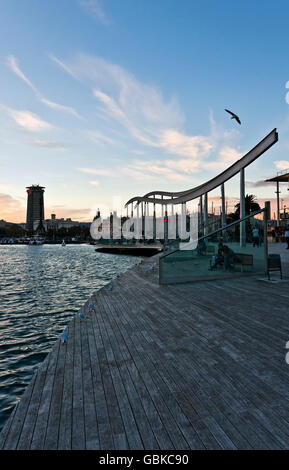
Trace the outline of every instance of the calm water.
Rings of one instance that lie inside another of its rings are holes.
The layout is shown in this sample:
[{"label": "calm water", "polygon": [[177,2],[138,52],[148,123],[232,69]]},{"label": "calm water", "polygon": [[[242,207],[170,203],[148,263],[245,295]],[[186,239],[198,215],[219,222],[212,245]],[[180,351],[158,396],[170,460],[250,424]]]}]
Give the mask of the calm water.
[{"label": "calm water", "polygon": [[9,416],[15,404],[23,393],[33,374],[36,366],[43,360],[62,331],[68,324],[70,319],[79,309],[92,293],[102,287],[118,274],[122,273],[138,262],[138,258],[97,253],[94,247],[89,245],[68,245],[64,247],[57,245],[44,245],[42,246],[0,246],[0,431]]}]

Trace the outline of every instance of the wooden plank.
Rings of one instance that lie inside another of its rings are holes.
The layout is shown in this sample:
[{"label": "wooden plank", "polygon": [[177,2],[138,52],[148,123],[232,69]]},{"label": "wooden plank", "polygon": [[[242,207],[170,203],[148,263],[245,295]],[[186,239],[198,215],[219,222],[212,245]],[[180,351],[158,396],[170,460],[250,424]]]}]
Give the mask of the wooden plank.
[{"label": "wooden plank", "polygon": [[[44,445],[44,450],[58,450],[58,444],[59,430],[61,415],[61,411],[63,396],[63,389],[65,366],[66,357],[67,343],[65,343],[60,345],[58,352],[57,361],[55,370],[53,387],[50,402],[50,407]],[[71,341],[70,335],[68,330],[68,341]]]},{"label": "wooden plank", "polygon": [[36,380],[37,372],[36,372],[33,377],[31,381],[19,402],[17,407],[17,411],[14,416],[14,418],[10,426],[9,432],[7,435],[4,446],[3,448],[7,450],[13,450],[17,449],[18,442],[21,435],[22,430],[26,415],[29,405],[33,391]]},{"label": "wooden plank", "polygon": [[85,308],[86,319],[80,321],[81,327],[82,353],[82,369],[83,379],[84,401],[84,410],[85,432],[86,450],[99,450],[100,446],[97,422],[96,410],[92,379],[92,369],[91,364],[94,359],[90,353],[87,329],[87,324],[89,320],[90,313]]},{"label": "wooden plank", "polygon": [[[166,431],[163,425],[159,415],[142,378],[136,366],[133,358],[125,342],[125,340],[114,319],[115,307],[108,301],[107,306],[111,313],[108,317],[112,330],[115,336],[115,343],[119,350],[118,360],[122,366],[124,361],[129,375],[127,379],[131,382],[131,387],[135,387],[136,391],[138,394],[149,423],[151,427],[151,432],[154,434],[160,448],[167,449],[172,449],[174,448],[173,444]],[[142,438],[146,448],[152,448],[152,443],[146,444],[144,435],[142,432]]]},{"label": "wooden plank", "polygon": [[[154,364],[147,357],[143,352],[141,354],[141,360],[145,365],[147,369],[153,371],[155,380],[157,381],[159,389],[161,392],[173,416],[186,439],[189,444],[190,448],[204,448],[195,431],[193,427],[185,415],[180,408],[177,402],[174,398],[174,393],[170,393],[170,388],[166,386],[166,385],[160,377],[160,372],[159,368],[155,368]],[[131,337],[136,340],[135,343],[136,349],[142,346],[142,342],[138,329],[134,326],[135,334]],[[152,344],[148,343],[151,347]],[[142,351],[144,351],[143,347]]]},{"label": "wooden plank", "polygon": [[[154,356],[155,357],[151,356],[151,359],[157,368],[163,380],[175,396],[182,397],[181,407],[179,407],[181,415],[184,413],[195,426],[197,422],[200,423],[200,417],[194,409],[197,403],[197,397],[192,393],[190,389],[183,388],[181,392],[178,393],[181,387],[181,383],[184,380],[182,376],[180,382],[178,378],[174,377],[175,369],[174,371],[174,366],[171,362],[166,369],[164,366],[167,362],[165,358],[161,356],[161,351],[156,349]],[[203,422],[201,426],[202,430],[202,434],[199,428],[200,435],[205,436]],[[190,391],[190,397],[186,396],[186,392]],[[207,446],[211,446],[212,438],[210,443],[207,442]],[[197,443],[198,448],[202,448],[201,444]],[[150,345],[150,350],[153,351],[153,345]],[[177,405],[178,407],[180,404],[180,400],[178,400]],[[231,443],[231,448],[235,448],[232,442]],[[225,436],[225,441],[228,442],[227,436]],[[136,329],[139,330],[138,326],[136,324]],[[192,398],[194,405],[194,407],[191,401]],[[207,434],[207,440],[208,438],[208,432]],[[138,291],[138,296],[140,293]],[[204,410],[202,410],[203,415]]]},{"label": "wooden plank", "polygon": [[[158,444],[146,415],[135,385],[131,378],[127,368],[127,362],[131,359],[124,359],[120,351],[118,342],[115,337],[115,333],[108,320],[110,316],[110,309],[109,309],[104,296],[99,296],[104,308],[103,315],[100,312],[105,330],[110,342],[110,345],[112,349],[119,372],[129,403],[131,407],[134,418],[137,425],[144,448],[153,450],[159,448]],[[121,341],[123,338],[117,338]]]},{"label": "wooden plank", "polygon": [[[99,360],[99,367],[106,399],[109,419],[114,444],[114,448],[121,450],[125,450],[130,448],[128,438],[126,434],[119,403],[118,402],[117,396],[111,374],[109,361],[106,355],[106,352],[99,324],[95,315],[92,316],[95,340],[97,345],[97,349]],[[93,297],[97,312],[99,307],[97,299],[100,292],[98,292],[96,296]]]},{"label": "wooden plank", "polygon": [[27,411],[24,423],[17,447],[18,450],[29,450],[31,443],[34,429],[40,404],[41,395],[46,376],[49,360],[48,355],[44,361],[39,367],[37,371],[36,380],[34,388],[32,394],[28,410]]},{"label": "wooden plank", "polygon": [[59,425],[58,442],[57,448],[60,450],[72,450],[72,427],[73,405],[73,387],[74,365],[74,347],[75,325],[75,320],[74,318],[69,322],[68,333],[68,343],[60,346],[66,351],[66,355],[63,376],[63,385],[62,400]]},{"label": "wooden plank", "polygon": [[37,417],[34,429],[33,434],[30,450],[44,450],[44,445],[47,425],[49,417],[50,407],[51,398],[53,389],[54,379],[55,372],[60,344],[60,340],[58,340],[49,354],[49,361],[46,375],[41,397],[41,399]]},{"label": "wooden plank", "polygon": [[[133,413],[131,407],[119,370],[115,357],[114,352],[111,346],[103,321],[102,315],[99,314],[95,316],[98,323],[102,338],[107,361],[113,384],[118,401],[120,411],[130,449],[133,450],[140,450],[144,448],[140,433]],[[101,297],[102,292],[98,297],[97,302],[98,307],[97,312],[98,313],[102,310]]]},{"label": "wooden plank", "polygon": [[88,318],[86,323],[89,347],[91,359],[92,384],[95,401],[96,415],[99,437],[100,449],[110,450],[114,448],[113,436],[110,424],[108,411],[108,407],[106,399],[104,385],[102,379],[98,353],[96,345],[93,327],[93,322],[92,318],[94,314],[93,312]]},{"label": "wooden plank", "polygon": [[144,382],[163,424],[171,440],[174,444],[175,448],[182,450],[189,449],[189,446],[178,426],[174,420],[166,403],[166,398],[163,398],[157,383],[155,370],[148,369],[145,365],[142,357],[143,349],[138,342],[137,347],[136,346],[132,339],[135,334],[135,329],[131,329],[128,321],[124,317],[122,307],[122,303],[119,296],[117,298],[117,308],[114,309],[114,317],[115,323],[118,327],[131,354],[139,374]]},{"label": "wooden plank", "polygon": [[7,437],[9,434],[14,418],[16,414],[19,402],[17,402],[13,409],[13,410],[10,417],[8,419],[1,431],[0,436],[0,449],[1,451],[4,447]]},{"label": "wooden plank", "polygon": [[73,395],[72,418],[72,450],[85,450],[85,434],[84,411],[84,404],[82,372],[82,359],[81,336],[80,325],[81,319],[75,314],[74,325],[74,363],[73,386]]}]

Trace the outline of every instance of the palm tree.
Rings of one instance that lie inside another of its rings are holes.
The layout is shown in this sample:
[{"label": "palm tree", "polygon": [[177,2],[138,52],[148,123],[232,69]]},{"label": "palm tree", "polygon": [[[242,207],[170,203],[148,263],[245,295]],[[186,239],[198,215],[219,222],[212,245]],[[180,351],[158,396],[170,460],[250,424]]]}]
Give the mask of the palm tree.
[{"label": "palm tree", "polygon": [[[248,193],[245,197],[245,216],[249,215],[259,210],[260,210],[260,206],[256,201],[256,196],[254,195],[248,195]],[[235,205],[235,213],[234,213],[237,219],[241,218],[240,217],[240,203],[239,203]]]}]

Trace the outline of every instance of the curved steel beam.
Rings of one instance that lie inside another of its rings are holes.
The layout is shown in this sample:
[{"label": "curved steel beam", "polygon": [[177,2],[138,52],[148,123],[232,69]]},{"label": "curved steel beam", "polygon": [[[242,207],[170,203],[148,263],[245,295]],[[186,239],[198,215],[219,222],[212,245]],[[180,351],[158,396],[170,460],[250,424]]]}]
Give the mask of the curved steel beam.
[{"label": "curved steel beam", "polygon": [[[192,189],[188,189],[190,190],[186,190],[178,192],[160,191],[153,191],[146,194],[142,197],[149,197],[154,195],[158,195],[176,197],[181,196],[188,193],[192,191]],[[193,189],[196,189],[202,185],[201,185]]]},{"label": "curved steel beam", "polygon": [[[233,177],[242,169],[248,166],[278,141],[278,133],[276,128],[275,128],[251,150],[245,155],[217,176],[199,186],[180,193],[174,193],[170,192],[167,194],[172,196],[168,199],[149,198],[148,196],[137,196],[129,200],[125,205],[126,206],[134,202],[140,203],[141,202],[145,202],[163,205],[172,204],[180,204],[195,199],[208,192],[211,191]],[[164,194],[165,192],[154,191],[150,194]]]}]

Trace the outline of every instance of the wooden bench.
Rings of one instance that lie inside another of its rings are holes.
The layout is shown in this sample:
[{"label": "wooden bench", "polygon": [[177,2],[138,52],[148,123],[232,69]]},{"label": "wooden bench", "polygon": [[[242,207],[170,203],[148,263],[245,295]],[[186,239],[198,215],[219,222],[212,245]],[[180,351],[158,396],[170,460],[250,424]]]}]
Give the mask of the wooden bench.
[{"label": "wooden bench", "polygon": [[[241,271],[243,272],[244,265],[245,266],[249,266],[253,267],[253,255],[250,254],[236,253],[232,255],[232,259],[231,263],[235,266],[241,266]],[[224,271],[225,267],[224,262],[218,264],[216,268],[219,269],[223,269]],[[212,267],[212,258],[210,261],[210,270]]]},{"label": "wooden bench", "polygon": [[236,253],[235,252],[234,265],[241,266],[241,270],[243,273],[243,267],[246,266],[250,266],[252,269],[253,265],[253,256],[252,254]]}]

